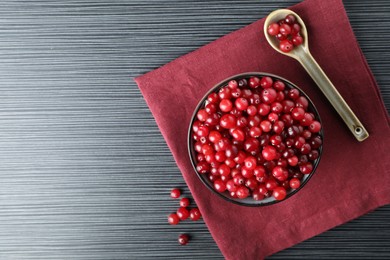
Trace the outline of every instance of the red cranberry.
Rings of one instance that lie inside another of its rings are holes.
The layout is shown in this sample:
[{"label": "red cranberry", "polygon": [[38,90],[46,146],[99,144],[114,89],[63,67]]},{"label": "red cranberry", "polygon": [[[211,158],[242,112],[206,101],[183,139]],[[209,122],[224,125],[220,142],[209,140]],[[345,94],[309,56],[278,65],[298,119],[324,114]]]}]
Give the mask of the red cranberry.
[{"label": "red cranberry", "polygon": [[214,187],[216,191],[220,192],[224,192],[226,190],[226,186],[225,182],[224,182],[220,179],[218,179],[214,181]]},{"label": "red cranberry", "polygon": [[237,175],[233,177],[233,181],[235,185],[239,186],[244,184],[245,180],[245,179],[241,174],[237,174]]},{"label": "red cranberry", "polygon": [[299,179],[297,178],[292,178],[289,183],[290,187],[293,189],[298,189],[300,187],[301,183]]},{"label": "red cranberry", "polygon": [[175,188],[171,190],[170,196],[173,198],[175,198],[175,199],[180,197],[181,193],[180,189]]},{"label": "red cranberry", "polygon": [[209,95],[207,99],[208,102],[213,103],[217,103],[219,101],[219,97],[217,93],[213,93],[209,94]]},{"label": "red cranberry", "polygon": [[318,133],[321,129],[321,124],[317,121],[313,121],[309,126],[310,131],[313,133]]},{"label": "red cranberry", "polygon": [[220,120],[220,125],[224,128],[231,129],[229,128],[234,128],[236,125],[236,120],[234,116],[230,114],[226,114],[222,116]]},{"label": "red cranberry", "polygon": [[262,154],[265,160],[266,159],[267,161],[271,161],[275,159],[276,158],[276,154],[277,152],[275,148],[271,146],[267,146],[262,150]]},{"label": "red cranberry", "polygon": [[222,99],[220,103],[219,102],[219,107],[222,112],[230,112],[232,110],[233,106],[232,102],[228,99]]},{"label": "red cranberry", "polygon": [[242,111],[247,109],[249,104],[247,99],[243,98],[240,98],[236,99],[235,103],[235,107],[239,110]]},{"label": "red cranberry", "polygon": [[249,80],[249,86],[252,88],[257,88],[260,84],[260,79],[257,77],[250,77]]},{"label": "red cranberry", "polygon": [[273,84],[273,79],[271,77],[265,76],[267,77],[263,77],[260,82],[261,87],[265,89],[271,88]]},{"label": "red cranberry", "polygon": [[224,99],[230,99],[232,97],[231,92],[232,92],[231,89],[227,88],[222,88],[221,90],[220,88],[219,94],[218,92],[219,97],[221,100]]},{"label": "red cranberry", "polygon": [[305,163],[301,165],[300,165],[299,169],[300,168],[301,173],[305,174],[309,174],[311,173],[313,169],[313,165],[311,163],[307,162],[308,163]]},{"label": "red cranberry", "polygon": [[201,215],[201,213],[199,209],[198,208],[194,208],[190,210],[190,218],[192,221],[196,221],[200,219]]},{"label": "red cranberry", "polygon": [[286,52],[286,53],[290,52],[293,48],[293,43],[289,40],[286,39],[286,40],[281,41],[279,45],[279,47],[282,52]]},{"label": "red cranberry", "polygon": [[250,193],[248,188],[247,188],[243,186],[242,186],[238,188],[236,193],[238,198],[243,199],[248,197]]},{"label": "red cranberry", "polygon": [[187,245],[187,244],[189,241],[189,236],[186,234],[181,234],[178,239],[179,244],[182,245]]},{"label": "red cranberry", "polygon": [[286,24],[283,24],[281,25],[279,30],[282,35],[288,35],[290,34],[292,29],[291,29],[290,25]]},{"label": "red cranberry", "polygon": [[180,220],[184,220],[188,218],[189,216],[189,210],[188,212],[187,208],[183,207],[180,207],[177,211],[176,213]]},{"label": "red cranberry", "polygon": [[233,90],[236,89],[237,89],[238,85],[238,82],[235,80],[231,80],[230,82],[229,80],[228,87]]},{"label": "red cranberry", "polygon": [[271,190],[275,189],[278,185],[278,183],[273,179],[268,179],[265,184],[265,186],[267,190]]},{"label": "red cranberry", "polygon": [[252,198],[257,201],[263,200],[264,199],[264,195],[257,191],[256,191],[252,193]]},{"label": "red cranberry", "polygon": [[261,94],[261,98],[264,103],[269,104],[270,104],[275,101],[275,100],[277,96],[277,92],[272,88],[270,88],[262,90]]},{"label": "red cranberry", "polygon": [[259,103],[258,109],[258,113],[262,116],[266,116],[270,111],[270,106],[268,104],[262,103],[260,105]]},{"label": "red cranberry", "polygon": [[281,200],[285,199],[285,198],[287,194],[286,189],[282,187],[276,187],[273,191],[273,195],[276,200]]},{"label": "red cranberry", "polygon": [[229,180],[228,180],[226,184],[226,187],[229,192],[235,191],[237,190],[237,186],[235,184],[233,179]]},{"label": "red cranberry", "polygon": [[294,15],[290,14],[286,16],[284,20],[287,24],[291,25],[295,23],[296,19]]},{"label": "red cranberry", "polygon": [[247,138],[247,139],[244,144],[244,149],[248,152],[257,152],[259,148],[260,144],[259,140],[258,140],[254,138]]},{"label": "red cranberry", "polygon": [[301,45],[303,42],[303,38],[299,35],[295,35],[292,39],[293,44],[296,46]]},{"label": "red cranberry", "polygon": [[187,198],[182,198],[179,203],[180,205],[180,207],[188,207],[190,203],[190,200]]},{"label": "red cranberry", "polygon": [[177,214],[176,213],[172,213],[168,215],[168,223],[172,225],[177,225],[180,221],[180,220]]},{"label": "red cranberry", "polygon": [[267,120],[263,120],[262,122],[261,120],[260,126],[263,132],[270,132],[272,128],[272,126],[271,122]]},{"label": "red cranberry", "polygon": [[268,34],[272,36],[276,36],[279,32],[279,24],[275,23],[273,23],[269,25],[267,30]]}]

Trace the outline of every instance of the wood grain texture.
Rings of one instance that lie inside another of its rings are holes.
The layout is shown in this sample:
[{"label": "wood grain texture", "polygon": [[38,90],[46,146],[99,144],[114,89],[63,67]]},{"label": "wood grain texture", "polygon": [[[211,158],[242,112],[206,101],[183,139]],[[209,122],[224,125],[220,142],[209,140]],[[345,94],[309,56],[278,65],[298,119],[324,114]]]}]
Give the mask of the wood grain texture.
[{"label": "wood grain texture", "polygon": [[[168,197],[171,187],[181,187],[189,195],[181,175],[132,77],[145,73],[226,34],[257,20],[276,8],[282,8],[299,2],[290,0],[268,1],[240,0],[185,1],[173,0],[71,0],[67,1],[39,0],[32,1],[4,0],[0,3],[0,220],[0,259],[223,259],[221,254],[202,221],[194,223],[187,222],[175,227],[166,224],[166,215],[177,208],[177,202]],[[271,259],[390,259],[390,205],[272,256]],[[380,86],[387,108],[390,109],[390,54],[388,50],[390,18],[390,2],[386,0],[360,1],[346,0],[345,5],[356,35]],[[177,246],[176,239],[180,232],[189,232],[194,236],[189,246],[182,247]]]}]

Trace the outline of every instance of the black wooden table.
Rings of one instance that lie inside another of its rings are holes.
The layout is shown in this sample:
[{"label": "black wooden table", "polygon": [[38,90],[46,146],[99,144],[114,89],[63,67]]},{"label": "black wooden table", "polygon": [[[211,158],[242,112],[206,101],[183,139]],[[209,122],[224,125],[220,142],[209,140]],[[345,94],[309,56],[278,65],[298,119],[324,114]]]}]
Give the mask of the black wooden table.
[{"label": "black wooden table", "polygon": [[[91,0],[63,1],[45,0],[27,1],[3,0],[0,4],[0,253],[0,259],[220,259],[221,255],[203,222],[187,222],[175,227],[167,225],[166,215],[177,207],[177,202],[168,198],[171,187],[181,187],[188,193],[181,175],[132,77],[145,73],[226,34],[257,20],[276,8],[282,8],[299,2],[290,0],[269,1],[241,0],[188,1],[172,0]],[[275,255],[269,259],[390,259],[390,206],[386,206],[358,219],[329,231]],[[390,55],[389,50],[390,0],[346,0],[345,5],[355,33],[379,84],[387,106],[390,107]],[[179,232],[190,232],[194,237],[187,247],[178,246],[176,240]]]}]

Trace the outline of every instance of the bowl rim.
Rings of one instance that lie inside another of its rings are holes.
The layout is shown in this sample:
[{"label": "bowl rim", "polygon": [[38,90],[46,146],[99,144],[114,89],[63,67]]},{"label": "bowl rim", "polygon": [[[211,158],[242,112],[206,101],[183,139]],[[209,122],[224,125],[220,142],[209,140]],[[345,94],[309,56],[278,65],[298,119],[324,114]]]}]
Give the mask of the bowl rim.
[{"label": "bowl rim", "polygon": [[[320,115],[312,100],[309,97],[303,90],[290,81],[284,78],[274,74],[263,72],[246,72],[231,76],[223,80],[216,84],[201,98],[196,107],[191,117],[187,135],[187,143],[188,153],[192,167],[198,177],[205,186],[220,197],[227,201],[238,205],[250,207],[258,207],[267,206],[279,203],[285,201],[291,197],[303,188],[308,182],[315,173],[320,162],[322,157],[323,148],[323,144],[318,148],[319,156],[313,165],[313,169],[311,173],[306,177],[299,188],[288,192],[285,199],[279,201],[275,199],[271,201],[261,203],[262,200],[258,201],[260,203],[246,203],[242,200],[231,198],[224,195],[224,193],[217,192],[206,179],[202,176],[206,174],[201,174],[196,170],[195,157],[194,159],[195,153],[193,148],[192,131],[192,126],[195,120],[197,113],[207,99],[208,95],[223,87],[227,85],[230,80],[237,79],[245,78],[253,76],[261,77],[268,76],[285,82],[286,83],[299,90],[301,94],[307,98],[309,102],[309,107],[311,107],[316,116],[317,120],[323,125]],[[324,139],[323,126],[319,133],[324,144]]]}]

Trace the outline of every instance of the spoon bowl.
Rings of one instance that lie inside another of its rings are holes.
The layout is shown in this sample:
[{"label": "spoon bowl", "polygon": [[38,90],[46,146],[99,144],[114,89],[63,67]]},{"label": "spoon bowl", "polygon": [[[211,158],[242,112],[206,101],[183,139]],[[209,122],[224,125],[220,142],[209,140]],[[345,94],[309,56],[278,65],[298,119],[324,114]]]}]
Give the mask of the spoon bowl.
[{"label": "spoon bowl", "polygon": [[[301,64],[311,77],[338,113],[354,136],[359,141],[363,141],[369,137],[369,133],[348,105],[330,80],[311,54],[309,50],[308,35],[307,29],[304,22],[298,14],[288,9],[279,9],[269,14],[264,23],[264,33],[268,42],[277,52],[295,59],[301,63]],[[296,46],[289,52],[284,52],[279,49],[279,42],[275,37],[268,34],[268,29],[269,25],[284,19],[289,14],[294,15],[301,28],[300,34],[303,38],[303,44]]]},{"label": "spoon bowl", "polygon": [[[309,51],[308,42],[308,36],[306,27],[302,19],[294,12],[288,9],[278,9],[267,16],[264,25],[264,30],[265,36],[269,44],[278,52],[284,55],[289,56],[295,59],[297,59],[302,55],[301,52]],[[301,27],[301,35],[303,38],[303,42],[300,46],[295,46],[291,51],[287,53],[280,50],[279,46],[279,42],[276,37],[272,36],[267,33],[268,26],[273,23],[277,23],[279,20],[283,20],[288,14],[292,14],[296,17],[297,21]]]}]

